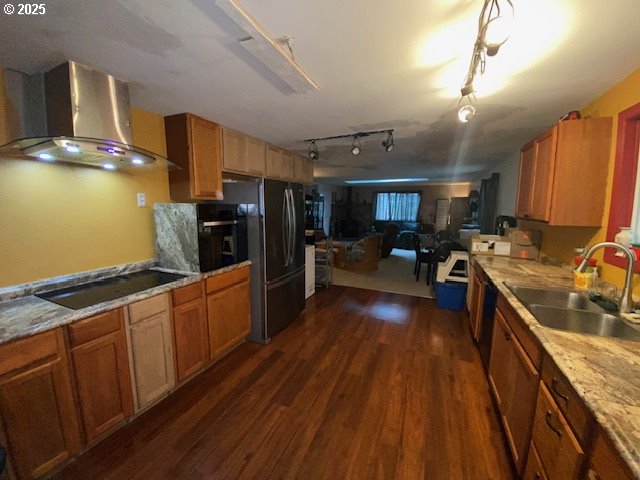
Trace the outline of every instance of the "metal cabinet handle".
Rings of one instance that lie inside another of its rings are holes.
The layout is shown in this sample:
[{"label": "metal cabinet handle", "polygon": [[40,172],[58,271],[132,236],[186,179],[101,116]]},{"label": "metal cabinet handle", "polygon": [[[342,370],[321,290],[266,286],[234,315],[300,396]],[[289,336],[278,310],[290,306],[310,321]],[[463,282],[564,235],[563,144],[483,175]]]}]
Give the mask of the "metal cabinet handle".
[{"label": "metal cabinet handle", "polygon": [[534,476],[533,480],[541,480],[542,477],[540,473],[538,472],[536,472]]},{"label": "metal cabinet handle", "polygon": [[552,393],[553,393],[565,401],[568,406],[569,398],[569,397],[558,390],[557,386],[559,382],[558,378],[554,377],[552,378],[551,387]]},{"label": "metal cabinet handle", "polygon": [[549,410],[547,410],[545,417],[545,421],[548,426],[552,430],[560,437],[562,436],[562,432],[559,428],[552,424],[553,412]]},{"label": "metal cabinet handle", "polygon": [[505,340],[510,341],[512,338],[511,334],[507,332],[505,332],[504,337],[505,335]]}]

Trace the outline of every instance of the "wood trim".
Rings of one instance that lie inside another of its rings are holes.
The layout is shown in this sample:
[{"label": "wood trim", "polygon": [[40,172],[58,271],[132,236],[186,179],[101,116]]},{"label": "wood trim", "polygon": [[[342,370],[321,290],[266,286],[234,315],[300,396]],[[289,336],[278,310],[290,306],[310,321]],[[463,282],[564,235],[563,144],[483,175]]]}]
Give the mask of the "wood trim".
[{"label": "wood trim", "polygon": [[[614,175],[606,238],[607,241],[613,241],[620,228],[631,225],[636,183],[637,165],[640,141],[640,103],[639,103],[619,113],[618,118],[618,128],[616,154],[614,166]],[[626,258],[615,257],[615,250],[607,248],[604,254],[604,262],[622,268],[626,268]],[[636,264],[635,272],[640,274],[640,262]]]}]

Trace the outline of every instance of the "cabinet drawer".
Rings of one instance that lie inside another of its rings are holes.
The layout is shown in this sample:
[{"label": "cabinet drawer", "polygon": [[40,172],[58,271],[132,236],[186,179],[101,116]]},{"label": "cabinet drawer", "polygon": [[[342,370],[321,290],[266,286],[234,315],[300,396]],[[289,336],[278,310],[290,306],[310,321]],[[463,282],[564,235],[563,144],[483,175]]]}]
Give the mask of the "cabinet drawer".
[{"label": "cabinet drawer", "polygon": [[497,307],[501,312],[516,336],[538,372],[542,369],[543,350],[539,342],[535,336],[502,294],[498,294]]},{"label": "cabinet drawer", "polygon": [[542,464],[549,480],[569,480],[578,478],[584,458],[584,453],[581,447],[544,383],[540,381],[540,385],[533,430],[533,442],[538,453]]},{"label": "cabinet drawer", "polygon": [[538,453],[532,441],[530,446],[525,472],[521,480],[548,480],[545,473]]},{"label": "cabinet drawer", "polygon": [[19,340],[0,347],[0,376],[12,371],[24,368],[40,360],[50,357],[58,355],[58,348],[63,345],[61,338],[61,328],[53,330]]},{"label": "cabinet drawer", "polygon": [[179,288],[172,291],[173,301],[173,307],[176,307],[198,299],[202,298],[203,292],[202,287],[203,282],[198,282],[196,283]]},{"label": "cabinet drawer", "polygon": [[168,294],[162,294],[128,305],[129,315],[129,323],[134,324],[160,313],[168,311],[169,307]]},{"label": "cabinet drawer", "polygon": [[557,406],[562,412],[579,440],[584,445],[594,425],[593,419],[586,407],[554,363],[549,356],[545,356],[543,363],[542,378],[548,388],[551,395],[554,399]]},{"label": "cabinet drawer", "polygon": [[113,310],[79,321],[68,326],[68,331],[71,348],[80,345],[103,336],[120,329],[122,325],[121,309]]},{"label": "cabinet drawer", "polygon": [[207,294],[226,288],[230,286],[247,280],[249,276],[249,268],[248,266],[218,275],[211,277],[206,280],[206,292]]}]

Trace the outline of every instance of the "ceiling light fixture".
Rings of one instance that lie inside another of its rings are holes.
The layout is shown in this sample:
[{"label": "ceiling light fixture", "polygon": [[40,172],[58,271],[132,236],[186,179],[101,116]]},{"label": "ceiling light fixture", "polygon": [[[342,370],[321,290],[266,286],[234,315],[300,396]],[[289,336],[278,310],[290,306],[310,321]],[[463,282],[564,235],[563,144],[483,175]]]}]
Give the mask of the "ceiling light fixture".
[{"label": "ceiling light fixture", "polygon": [[45,152],[46,153],[40,153],[38,156],[39,159],[46,161],[50,161],[55,160],[55,158],[54,156],[50,154]]},{"label": "ceiling light fixture", "polygon": [[143,165],[145,161],[138,157],[136,157],[132,159],[132,163],[136,165]]},{"label": "ceiling light fixture", "polygon": [[392,130],[391,130],[387,132],[387,137],[382,143],[382,144],[384,148],[387,152],[391,152],[393,150],[394,146],[394,142]]},{"label": "ceiling light fixture", "polygon": [[351,152],[354,155],[359,155],[363,149],[359,138],[379,134],[387,134],[386,138],[382,143],[387,152],[391,152],[394,147],[394,142],[393,135],[394,129],[383,129],[385,130],[364,131],[353,133],[317,138],[304,139],[304,142],[309,143],[308,156],[313,160],[319,159],[319,154],[317,146],[317,141],[332,140],[346,138],[353,138]]},{"label": "ceiling light fixture", "polygon": [[308,155],[311,160],[317,160],[319,157],[319,153],[315,140],[311,140],[309,147]]},{"label": "ceiling light fixture", "polygon": [[473,84],[478,71],[483,75],[486,67],[486,57],[496,55],[500,47],[507,41],[514,14],[514,8],[511,0],[484,0],[484,4],[480,14],[478,25],[478,33],[474,45],[470,65],[461,90],[461,99],[468,98],[469,104],[461,107],[458,112],[458,116],[461,122],[466,123],[474,116],[476,110],[475,105],[475,92]]},{"label": "ceiling light fixture", "polygon": [[105,163],[104,165],[103,163],[103,168],[109,170],[115,170],[115,165],[111,163]]},{"label": "ceiling light fixture", "polygon": [[476,112],[475,104],[476,102],[475,94],[472,91],[465,96],[460,99],[459,104],[460,105],[466,97],[466,102],[459,108],[458,113],[458,118],[460,122],[465,123],[472,119]]},{"label": "ceiling light fixture", "polygon": [[357,135],[352,136],[354,139],[352,145],[351,153],[355,156],[360,154],[361,150],[361,145],[359,139]]}]

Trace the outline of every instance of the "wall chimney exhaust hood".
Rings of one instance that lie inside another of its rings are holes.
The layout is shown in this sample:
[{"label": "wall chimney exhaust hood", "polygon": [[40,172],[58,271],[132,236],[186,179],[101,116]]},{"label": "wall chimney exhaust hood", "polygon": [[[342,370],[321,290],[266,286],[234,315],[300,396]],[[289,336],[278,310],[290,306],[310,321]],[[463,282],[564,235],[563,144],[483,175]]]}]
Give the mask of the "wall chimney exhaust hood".
[{"label": "wall chimney exhaust hood", "polygon": [[[33,159],[52,163],[57,162],[70,163],[136,174],[144,174],[165,169],[179,169],[161,155],[132,145],[133,141],[130,122],[130,107],[128,85],[114,77],[74,62],[69,61],[45,73],[38,89],[31,86],[28,93],[32,105],[34,96],[44,96],[42,103],[46,109],[46,118],[32,124],[46,125],[46,136],[41,136],[19,139],[0,147],[0,158],[11,159]],[[31,115],[25,113],[25,123],[29,123]]]}]

